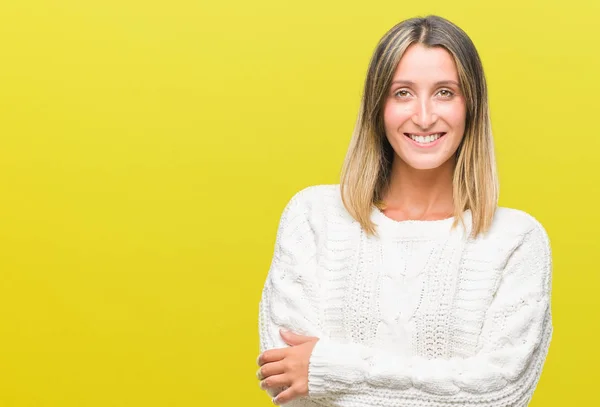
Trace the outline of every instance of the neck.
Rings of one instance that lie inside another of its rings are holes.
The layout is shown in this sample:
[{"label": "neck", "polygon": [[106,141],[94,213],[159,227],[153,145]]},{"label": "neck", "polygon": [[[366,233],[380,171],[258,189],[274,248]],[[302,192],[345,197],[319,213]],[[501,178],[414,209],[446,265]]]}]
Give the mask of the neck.
[{"label": "neck", "polygon": [[389,186],[384,196],[385,213],[398,220],[411,219],[432,220],[450,217],[454,213],[452,181],[455,163],[455,158],[450,159],[439,167],[434,169],[422,170],[412,168],[396,156],[393,162]]}]

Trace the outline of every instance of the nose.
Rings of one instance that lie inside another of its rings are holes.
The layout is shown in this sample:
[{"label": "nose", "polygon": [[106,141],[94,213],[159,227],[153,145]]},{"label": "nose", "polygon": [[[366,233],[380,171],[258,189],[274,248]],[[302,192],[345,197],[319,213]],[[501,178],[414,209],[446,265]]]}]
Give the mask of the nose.
[{"label": "nose", "polygon": [[433,104],[429,99],[426,98],[419,101],[415,107],[415,111],[412,117],[412,121],[422,129],[427,129],[431,127],[437,120],[437,116],[434,111]]}]

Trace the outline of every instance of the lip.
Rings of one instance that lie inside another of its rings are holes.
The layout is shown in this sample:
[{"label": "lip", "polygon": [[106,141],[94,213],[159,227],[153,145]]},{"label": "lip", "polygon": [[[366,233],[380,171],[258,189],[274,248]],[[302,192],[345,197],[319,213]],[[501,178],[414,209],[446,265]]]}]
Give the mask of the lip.
[{"label": "lip", "polygon": [[[435,146],[440,143],[441,140],[445,137],[447,133],[445,132],[437,132],[442,134],[443,135],[436,140],[436,141],[426,144],[420,144],[413,140],[408,136],[409,133],[404,133],[403,133],[406,139],[415,146],[421,148],[431,148]],[[414,133],[410,133],[411,134],[419,135],[423,135],[423,136],[432,134],[436,134],[438,133],[422,134]]]}]

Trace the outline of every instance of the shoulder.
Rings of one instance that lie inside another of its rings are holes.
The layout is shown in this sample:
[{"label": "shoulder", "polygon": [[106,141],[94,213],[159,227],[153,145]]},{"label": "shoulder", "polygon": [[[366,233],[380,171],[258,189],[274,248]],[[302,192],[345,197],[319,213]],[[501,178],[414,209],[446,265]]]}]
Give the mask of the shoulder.
[{"label": "shoulder", "polygon": [[[338,218],[340,202],[338,184],[322,184],[307,186],[294,193],[288,200],[282,212],[279,223],[276,242],[277,253],[286,253],[294,257],[300,262],[300,258],[310,258],[327,238],[329,234],[330,219]],[[342,222],[345,226],[348,222]]]},{"label": "shoulder", "polygon": [[537,287],[542,294],[551,292],[552,268],[552,253],[550,241],[548,234],[542,223],[532,215],[524,211],[512,208],[499,207],[494,218],[492,229],[502,230],[506,241],[510,239],[515,243],[506,264],[506,275],[513,275],[519,278],[519,283],[525,287]]},{"label": "shoulder", "polygon": [[522,210],[505,207],[497,207],[490,227],[487,232],[481,234],[470,242],[468,252],[466,257],[478,264],[492,264],[494,268],[501,269],[505,267],[510,258],[516,259],[525,256],[541,260],[545,259],[550,261],[551,257],[550,241],[545,228],[534,216]]},{"label": "shoulder", "polygon": [[294,193],[288,201],[284,210],[284,214],[293,213],[300,214],[316,222],[323,221],[332,215],[337,216],[347,213],[342,203],[339,184],[319,184],[307,186]]},{"label": "shoulder", "polygon": [[340,209],[341,203],[339,188],[339,184],[320,184],[316,185],[310,185],[297,190],[287,201],[282,213],[280,222],[282,226],[301,223],[309,223],[313,230],[322,228],[326,220],[332,212],[336,212]]},{"label": "shoulder", "polygon": [[492,226],[488,232],[487,235],[497,241],[501,241],[507,243],[512,249],[513,254],[519,253],[518,257],[527,256],[537,262],[548,263],[546,266],[550,265],[552,257],[550,239],[548,234],[542,223],[532,215],[522,210],[504,207],[498,207],[494,216]]},{"label": "shoulder", "polygon": [[321,206],[326,205],[333,198],[339,194],[339,184],[319,184],[317,185],[311,185],[304,187],[293,194],[288,203],[288,205],[298,205],[306,207]]},{"label": "shoulder", "polygon": [[494,215],[491,227],[486,234],[488,236],[495,236],[508,238],[517,237],[523,237],[531,235],[541,239],[548,239],[548,235],[544,225],[532,215],[522,210],[505,207],[498,207]]},{"label": "shoulder", "polygon": [[319,246],[329,239],[334,239],[339,245],[341,241],[348,245],[360,230],[360,226],[347,211],[341,199],[340,184],[320,184],[305,187],[294,193],[288,201],[281,216],[279,229],[282,236],[292,232],[297,236],[301,235],[303,239],[312,240]]}]

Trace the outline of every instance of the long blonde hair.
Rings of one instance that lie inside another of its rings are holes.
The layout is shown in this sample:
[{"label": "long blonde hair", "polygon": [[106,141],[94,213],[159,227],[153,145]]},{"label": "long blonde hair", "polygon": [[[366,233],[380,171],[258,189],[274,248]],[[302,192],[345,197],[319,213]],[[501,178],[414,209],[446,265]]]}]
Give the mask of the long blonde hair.
[{"label": "long blonde hair", "polygon": [[342,201],[351,216],[359,222],[367,234],[376,234],[375,226],[370,217],[374,205],[381,209],[383,196],[389,184],[394,151],[386,137],[382,114],[385,99],[397,65],[407,48],[415,42],[430,47],[443,47],[452,55],[457,67],[461,89],[466,101],[467,110],[464,136],[456,152],[456,164],[453,176],[454,227],[463,220],[463,212],[470,209],[472,217],[471,237],[488,230],[497,207],[499,191],[488,101],[487,85],[481,61],[474,45],[466,33],[451,22],[438,16],[428,16],[423,18],[414,18],[403,21],[391,28],[380,40],[370,61],[357,120],[348,151],[343,164],[340,184]]}]

